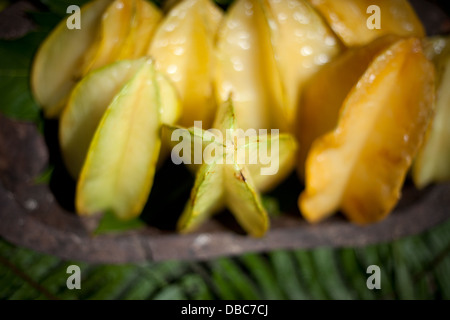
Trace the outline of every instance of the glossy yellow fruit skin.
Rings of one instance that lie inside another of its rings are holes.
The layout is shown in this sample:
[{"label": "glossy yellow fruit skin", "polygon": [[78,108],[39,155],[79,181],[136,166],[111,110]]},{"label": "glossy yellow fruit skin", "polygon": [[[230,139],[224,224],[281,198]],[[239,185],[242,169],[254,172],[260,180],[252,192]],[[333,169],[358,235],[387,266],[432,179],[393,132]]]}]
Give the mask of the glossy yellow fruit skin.
[{"label": "glossy yellow fruit skin", "polygon": [[339,111],[345,99],[352,88],[363,74],[376,56],[390,45],[399,39],[399,37],[393,36],[385,36],[376,40],[365,46],[354,47],[347,50],[336,58],[321,68],[306,85],[302,93],[301,106],[298,110],[297,117],[296,136],[300,144],[297,163],[297,171],[301,179],[304,180],[305,164],[307,155],[314,140],[326,133],[334,129],[337,124],[339,116]]},{"label": "glossy yellow fruit skin", "polygon": [[263,129],[276,128],[274,121],[274,114],[283,112],[283,102],[284,96],[282,83],[275,57],[272,42],[272,32],[270,23],[270,12],[264,4],[264,1],[256,0],[237,0],[231,5],[226,14],[221,28],[219,28],[217,36],[217,70],[215,80],[218,105],[227,101],[231,95],[234,103],[236,115],[239,127],[245,130],[250,129]]},{"label": "glossy yellow fruit skin", "polygon": [[[269,165],[260,163],[254,164],[248,164],[246,166],[255,186],[258,191],[263,193],[271,191],[285,180],[293,170],[295,168],[298,145],[296,139],[291,135],[286,133],[278,134],[272,134],[269,136],[258,136],[253,139],[257,139],[258,143],[266,143],[268,150],[272,149],[275,150],[274,143],[278,144],[278,157],[271,160],[273,161],[270,165],[278,168],[278,170],[275,174],[265,175],[261,174],[263,168],[269,169]],[[249,154],[249,157],[255,156],[259,149],[250,143],[248,147],[245,147],[245,152]]]},{"label": "glossy yellow fruit skin", "polygon": [[265,2],[268,12],[269,24],[274,26],[271,32],[272,41],[275,57],[284,91],[284,101],[282,110],[274,110],[273,116],[276,127],[289,132],[293,132],[294,128],[298,127],[295,117],[300,101],[301,93],[305,85],[314,74],[341,52],[342,44],[315,9],[305,0],[269,0]]},{"label": "glossy yellow fruit skin", "polygon": [[136,1],[134,20],[131,23],[130,31],[125,41],[125,43],[119,55],[119,60],[126,59],[134,59],[139,58],[145,55],[157,28],[162,20],[163,16],[162,12],[151,2],[144,0]]},{"label": "glossy yellow fruit skin", "polygon": [[34,97],[41,106],[46,117],[57,118],[66,105],[69,94],[78,81],[91,71],[116,61],[127,59],[133,59],[144,56],[152,36],[161,18],[161,11],[150,3],[143,0],[97,0],[84,5],[81,10],[81,29],[68,29],[64,20],[55,28],[39,49],[34,60],[31,75],[31,85]]},{"label": "glossy yellow fruit skin", "polygon": [[[260,195],[257,191],[250,173],[247,168],[246,164],[239,164],[236,155],[239,149],[245,148],[247,152],[250,146],[254,147],[255,143],[240,144],[237,135],[234,141],[224,140],[220,138],[207,143],[207,147],[214,146],[218,152],[214,152],[211,161],[202,163],[197,171],[194,186],[191,192],[190,198],[178,222],[177,227],[179,231],[184,233],[193,231],[212,215],[225,206],[229,209],[243,229],[253,237],[261,237],[266,233],[269,227],[269,217],[262,204]],[[238,130],[233,104],[231,99],[220,106],[215,118],[214,127],[223,135],[228,130]],[[189,135],[197,136],[215,135],[219,137],[217,133],[208,133],[197,128],[185,133]]]},{"label": "glossy yellow fruit skin", "polygon": [[133,61],[128,60],[115,63],[99,69],[91,73],[80,81],[73,90],[69,98],[69,101],[60,118],[59,131],[59,139],[62,155],[67,169],[72,176],[77,179],[83,165],[89,146],[100,121],[103,116],[105,111],[117,94],[128,81],[132,78],[145,62],[145,58]]},{"label": "glossy yellow fruit skin", "polygon": [[399,199],[404,179],[421,144],[433,113],[434,89],[434,68],[423,53],[420,40],[412,38],[398,41],[378,56],[350,92],[343,105],[337,127],[314,142],[306,162],[306,189],[299,198],[299,206],[304,217],[311,222],[320,221],[340,209],[351,221],[361,224],[373,223],[382,219],[393,209]]},{"label": "glossy yellow fruit skin", "polygon": [[195,121],[203,121],[203,127],[210,127],[214,114],[216,106],[214,98],[213,81],[213,76],[215,60],[214,51],[214,43],[216,31],[222,18],[222,11],[210,0],[186,0],[179,3],[171,9],[157,29],[147,53],[155,60],[157,70],[163,73],[173,82],[180,96],[182,107],[182,113],[178,123],[187,127],[193,126]]},{"label": "glossy yellow fruit skin", "polygon": [[[406,37],[410,36],[419,37],[425,37],[424,27],[411,6],[407,0],[309,0],[314,7],[319,11],[334,31],[340,38],[346,46],[353,46],[364,45],[383,35],[391,34]],[[371,29],[367,26],[373,22],[371,16],[376,12],[371,10],[368,11],[369,7],[374,5],[378,6],[380,15],[380,28]]]},{"label": "glossy yellow fruit skin", "polygon": [[[69,101],[61,116],[59,126],[59,139],[61,151],[66,167],[74,179],[78,178],[92,139],[105,111],[120,91],[146,62],[148,58],[141,58],[132,60],[125,60],[113,63],[90,73],[77,84],[70,95]],[[160,93],[161,106],[159,113],[162,123],[174,124],[180,115],[181,109],[179,98],[175,88],[165,76],[157,72],[157,81]]]},{"label": "glossy yellow fruit skin", "polygon": [[418,188],[423,188],[432,183],[446,182],[450,180],[450,83],[450,38],[438,36],[424,41],[427,55],[433,62],[437,70],[436,99],[436,108],[435,115],[427,133],[427,137],[414,162],[412,173],[413,181]]},{"label": "glossy yellow fruit skin", "polygon": [[101,212],[110,211],[120,219],[126,220],[138,217],[144,206],[151,189],[160,147],[160,137],[161,121],[159,115],[160,104],[159,91],[154,68],[150,61],[148,61],[120,92],[105,112],[93,138],[77,184],[76,195],[76,207],[79,215],[91,215]]},{"label": "glossy yellow fruit skin", "polygon": [[100,18],[104,11],[111,2],[108,0],[97,0],[87,4],[81,8],[81,29],[67,29],[66,20],[61,21],[41,45],[34,59],[31,74],[31,86],[34,97],[42,108],[45,116],[51,118],[57,118],[64,107],[70,92],[80,78],[83,58],[86,52],[96,40],[96,32],[100,24]]},{"label": "glossy yellow fruit skin", "polygon": [[107,65],[119,60],[132,59],[138,58],[144,56],[151,39],[162,17],[160,10],[150,3],[143,0],[113,0],[102,15],[101,24],[98,33],[96,42],[91,46],[84,57],[83,74],[85,75],[91,71]]},{"label": "glossy yellow fruit skin", "polygon": [[91,71],[113,62],[119,54],[127,36],[131,30],[131,23],[134,17],[136,0],[114,0],[111,3],[102,15],[100,28],[97,33],[97,40],[89,49],[85,56],[83,71],[84,75]]}]

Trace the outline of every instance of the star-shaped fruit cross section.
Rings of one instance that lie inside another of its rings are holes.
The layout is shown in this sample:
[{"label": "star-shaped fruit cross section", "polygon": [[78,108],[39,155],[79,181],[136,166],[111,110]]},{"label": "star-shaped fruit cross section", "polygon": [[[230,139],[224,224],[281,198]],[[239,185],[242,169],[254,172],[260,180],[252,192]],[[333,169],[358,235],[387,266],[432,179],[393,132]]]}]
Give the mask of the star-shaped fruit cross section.
[{"label": "star-shaped fruit cross section", "polygon": [[243,229],[253,237],[262,237],[269,228],[269,217],[262,204],[259,191],[265,191],[283,180],[291,171],[294,165],[296,148],[296,143],[293,137],[287,134],[278,134],[278,130],[272,130],[271,134],[267,134],[267,130],[249,130],[245,132],[238,128],[231,98],[219,107],[212,129],[204,130],[198,127],[194,127],[187,129],[171,126],[167,126],[172,146],[177,141],[183,140],[172,148],[172,160],[176,163],[195,164],[200,165],[197,169],[194,185],[188,202],[178,222],[178,230],[184,233],[194,230],[215,213],[219,211],[225,207],[229,209]]}]

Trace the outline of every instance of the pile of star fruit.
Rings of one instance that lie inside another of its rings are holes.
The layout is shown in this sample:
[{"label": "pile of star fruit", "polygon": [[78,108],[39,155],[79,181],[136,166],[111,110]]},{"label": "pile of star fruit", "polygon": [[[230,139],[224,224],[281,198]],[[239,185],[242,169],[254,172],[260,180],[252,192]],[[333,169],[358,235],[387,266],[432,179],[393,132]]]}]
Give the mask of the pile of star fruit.
[{"label": "pile of star fruit", "polygon": [[[260,194],[274,188],[296,168],[306,187],[299,198],[299,210],[308,221],[317,222],[340,210],[353,222],[364,224],[376,222],[388,215],[399,199],[405,177],[410,173],[419,189],[431,183],[450,179],[450,131],[447,123],[450,114],[450,60],[449,38],[426,38],[423,26],[406,0],[235,0],[225,12],[210,0],[177,0],[165,11],[144,0],[94,0],[81,8],[81,30],[69,30],[64,19],[46,39],[36,54],[32,70],[32,90],[46,117],[59,119],[59,142],[67,169],[77,181],[75,201],[79,215],[91,215],[109,210],[124,221],[139,216],[151,190],[155,171],[174,145],[170,138],[178,128],[196,148],[217,150],[204,163],[190,166],[196,177],[190,198],[178,222],[178,230],[185,233],[194,230],[213,214],[227,207],[246,232],[253,236],[263,236],[269,227],[269,218],[261,202]],[[262,175],[265,163],[241,164],[233,156],[239,150],[249,155],[276,144],[280,147],[274,159],[279,169],[275,174]],[[279,129],[280,133],[267,134],[223,140],[219,134],[239,129]],[[368,5],[378,5],[381,28],[371,27],[377,17],[367,14]],[[202,128],[194,127],[194,121],[202,121]]]}]

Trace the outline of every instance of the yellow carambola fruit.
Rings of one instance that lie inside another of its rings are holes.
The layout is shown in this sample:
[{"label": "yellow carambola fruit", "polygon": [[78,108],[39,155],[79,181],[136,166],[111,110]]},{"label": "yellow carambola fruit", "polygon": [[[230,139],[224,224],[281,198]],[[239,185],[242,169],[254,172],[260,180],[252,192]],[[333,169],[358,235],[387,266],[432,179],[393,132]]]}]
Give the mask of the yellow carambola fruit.
[{"label": "yellow carambola fruit", "polygon": [[114,0],[111,3],[102,15],[100,28],[97,33],[97,40],[90,48],[85,56],[83,70],[84,75],[91,71],[115,61],[116,57],[118,57],[127,36],[131,30],[131,23],[135,15],[135,8],[136,0]]},{"label": "yellow carambola fruit", "polygon": [[80,69],[83,57],[88,49],[96,40],[97,30],[100,24],[100,17],[110,3],[110,0],[97,0],[87,4],[81,8],[81,29],[75,30],[68,29],[65,19],[61,21],[41,45],[34,59],[31,74],[31,86],[34,97],[41,106],[46,117],[56,118],[62,110],[67,100],[68,95],[79,79],[81,75]]},{"label": "yellow carambola fruit", "polygon": [[[251,235],[257,237],[263,236],[269,227],[269,219],[267,213],[263,207],[258,193],[246,166],[237,162],[235,156],[239,148],[245,148],[245,144],[240,145],[235,142],[226,140],[224,136],[228,130],[234,130],[238,129],[232,101],[228,100],[219,108],[213,125],[223,137],[219,140],[213,139],[206,148],[213,146],[216,150],[210,159],[203,159],[203,163],[198,170],[190,198],[178,222],[178,231],[183,232],[190,232],[197,228],[212,215],[225,206],[229,208],[243,229]],[[192,131],[195,140],[196,131],[203,137],[215,135],[215,133],[209,134],[195,127]]]},{"label": "yellow carambola fruit", "polygon": [[93,44],[85,55],[82,69],[84,74],[118,60],[138,58],[144,56],[151,39],[161,19],[162,15],[159,9],[149,2],[142,0],[114,0],[108,7],[102,16],[101,23],[97,37],[97,41]]},{"label": "yellow carambola fruit", "polygon": [[228,100],[231,93],[239,127],[245,130],[250,129],[264,129],[276,127],[272,117],[283,110],[283,94],[282,83],[276,62],[272,44],[271,25],[268,19],[270,12],[261,0],[236,0],[228,10],[217,36],[217,53],[218,57],[216,79],[216,87],[218,104]]},{"label": "yellow carambola fruit", "polygon": [[[249,159],[256,158],[258,153],[261,152],[261,146],[264,145],[269,154],[278,150],[278,156],[274,157],[272,155],[270,163],[263,163],[260,161],[253,164],[247,164],[246,166],[256,188],[260,192],[267,192],[272,190],[288,177],[295,166],[297,149],[297,143],[295,139],[292,135],[284,133],[279,134],[263,135],[257,135],[250,137],[249,141],[243,148],[244,152],[248,155]],[[264,170],[268,171],[271,168],[278,168],[277,172],[272,174],[261,174]]]},{"label": "yellow carambola fruit", "polygon": [[[288,134],[257,132],[244,132],[238,127],[232,101],[230,98],[219,107],[213,126],[215,128],[206,131],[196,127],[185,129],[174,126],[164,126],[172,142],[177,141],[173,148],[172,158],[181,158],[185,163],[199,160],[195,183],[191,192],[191,196],[178,223],[178,229],[182,232],[188,232],[193,231],[212,215],[227,206],[244,229],[253,236],[262,236],[268,229],[269,221],[266,212],[262,206],[258,191],[266,191],[282,181],[293,170],[296,150],[296,143],[294,138]],[[185,140],[189,149],[186,151]]]},{"label": "yellow carambola fruit", "polygon": [[330,62],[317,72],[305,86],[302,93],[301,106],[298,110],[295,132],[300,146],[298,154],[297,167],[297,171],[301,179],[304,179],[305,163],[307,155],[314,140],[326,133],[334,129],[338,122],[339,112],[344,101],[349,92],[366,70],[369,65],[378,54],[399,39],[399,37],[389,35],[380,38],[365,46],[356,47],[350,48]]},{"label": "yellow carambola fruit", "polygon": [[[90,73],[77,84],[69,97],[69,101],[60,118],[59,131],[59,139],[61,150],[65,164],[72,177],[77,179],[83,165],[89,146],[100,121],[105,111],[110,104],[123,87],[147,61],[147,57],[133,60],[125,60],[114,63],[99,69]],[[160,111],[162,122],[172,124],[178,119],[181,110],[178,96],[172,84],[162,75],[158,73],[157,78],[159,86],[162,107]]]},{"label": "yellow carambola fruit", "polygon": [[154,58],[157,70],[165,74],[174,84],[180,96],[182,107],[182,113],[179,123],[185,126],[193,126],[195,121],[203,121],[204,128],[210,126],[215,110],[215,103],[213,93],[213,81],[214,59],[213,51],[215,34],[222,17],[222,11],[210,0],[184,0],[171,9],[158,28],[148,50],[148,54]]},{"label": "yellow carambola fruit", "polygon": [[321,13],[333,30],[340,38],[346,46],[351,46],[364,45],[383,35],[391,34],[405,37],[410,36],[421,37],[425,36],[424,28],[421,22],[407,0],[309,0],[316,9]]},{"label": "yellow carambola fruit", "polygon": [[160,115],[161,103],[156,72],[152,63],[148,61],[122,89],[105,112],[92,140],[76,189],[76,208],[79,215],[90,215],[100,212],[111,211],[119,218],[124,220],[136,217],[140,214],[149,194],[152,184],[160,147],[160,136],[161,122]]},{"label": "yellow carambola fruit", "polygon": [[340,209],[351,221],[362,224],[375,222],[386,217],[396,204],[400,196],[402,186],[412,160],[420,147],[433,112],[434,88],[434,68],[423,53],[420,40],[412,38],[399,41],[389,47],[376,58],[348,95],[343,105],[337,127],[314,142],[306,162],[306,189],[299,198],[299,206],[304,217],[311,222],[320,221]]},{"label": "yellow carambola fruit", "polygon": [[414,162],[412,173],[414,183],[418,188],[422,188],[433,182],[450,181],[450,89],[450,38],[438,36],[427,40],[425,46],[427,55],[433,62],[436,68],[437,74],[435,113],[433,120],[428,130],[426,139]]},{"label": "yellow carambola fruit", "polygon": [[34,60],[31,78],[31,83],[34,96],[42,107],[46,116],[51,118],[58,117],[67,101],[68,96],[75,85],[85,74],[92,70],[106,65],[117,60],[138,58],[144,55],[155,29],[161,18],[160,10],[150,3],[143,0],[97,0],[83,6],[81,10],[81,30],[69,30],[64,19],[54,30],[41,46]]},{"label": "yellow carambola fruit", "polygon": [[341,46],[340,42],[325,22],[306,0],[269,0],[263,3],[267,4],[271,14],[267,16],[274,18],[272,33],[272,42],[285,94],[285,101],[282,112],[274,112],[277,127],[291,132],[299,126],[295,121],[295,115],[299,105],[300,94],[304,85],[309,79],[314,74],[325,64],[340,52]]},{"label": "yellow carambola fruit", "polygon": [[126,39],[123,47],[119,55],[119,59],[132,59],[141,57],[145,55],[157,28],[161,21],[163,16],[160,10],[151,2],[144,0],[136,1],[136,11],[131,24],[131,30]]},{"label": "yellow carambola fruit", "polygon": [[[296,163],[297,143],[295,139],[292,135],[284,133],[276,133],[271,131],[265,132],[255,132],[244,132],[244,136],[239,138],[240,151],[248,159],[258,159],[258,161],[247,161],[246,166],[248,172],[252,177],[255,187],[260,192],[267,192],[273,189],[281,183],[292,171]],[[180,140],[189,139],[192,143],[190,155],[183,155],[188,168],[195,174],[201,166],[201,163],[195,163],[194,153],[192,150],[204,150],[211,143],[210,140],[197,133],[200,132],[205,132],[196,127],[192,127],[186,130],[182,131],[182,137],[172,136],[173,132],[181,127],[175,126],[163,126],[163,143],[176,153],[178,144]],[[270,172],[273,168],[277,168],[276,172],[272,172],[269,174],[262,174],[263,171]],[[260,154],[267,158],[262,160]],[[220,127],[216,123],[213,128]],[[226,132],[223,132],[223,136],[226,137]]]}]

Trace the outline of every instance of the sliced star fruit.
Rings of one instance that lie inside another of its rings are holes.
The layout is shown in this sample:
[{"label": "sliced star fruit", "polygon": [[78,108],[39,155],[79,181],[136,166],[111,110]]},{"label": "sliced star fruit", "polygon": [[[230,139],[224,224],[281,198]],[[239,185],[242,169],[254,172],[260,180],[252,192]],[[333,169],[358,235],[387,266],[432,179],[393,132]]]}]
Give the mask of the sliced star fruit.
[{"label": "sliced star fruit", "polygon": [[[262,236],[267,231],[269,224],[267,214],[262,205],[256,182],[260,184],[261,188],[267,190],[284,179],[294,166],[294,156],[296,152],[296,146],[294,138],[288,134],[274,135],[261,134],[257,135],[239,135],[233,106],[231,100],[222,104],[218,111],[214,124],[215,129],[206,131],[199,128],[183,129],[179,127],[165,126],[172,135],[178,128],[192,150],[199,147],[202,152],[202,162],[197,172],[194,186],[191,192],[191,196],[178,223],[178,229],[182,232],[189,232],[194,230],[215,213],[226,207],[231,211],[245,231],[256,237]],[[262,163],[260,158],[255,158],[254,164],[250,164],[249,160],[263,145],[269,150],[270,160],[278,166],[279,170],[270,171],[266,163]],[[193,156],[185,154],[183,149],[183,160],[192,160]],[[279,148],[273,148],[276,143]],[[175,149],[178,153],[182,150]]]},{"label": "sliced star fruit", "polygon": [[223,185],[223,171],[215,162],[208,165],[206,164],[199,167],[191,194],[190,198],[183,213],[180,218],[177,225],[178,231],[185,232],[193,231],[211,217],[214,213],[223,208],[225,200],[224,199],[224,191],[222,187],[216,187]]},{"label": "sliced star fruit", "polygon": [[389,35],[380,38],[365,46],[354,47],[350,48],[327,64],[316,73],[305,86],[302,93],[301,106],[298,110],[297,117],[296,135],[300,145],[297,166],[297,171],[301,179],[304,179],[305,164],[306,158],[312,144],[315,139],[332,130],[336,127],[339,117],[339,112],[344,101],[350,91],[364,73],[369,65],[376,56],[385,49],[399,39],[399,37]]},{"label": "sliced star fruit", "polygon": [[[425,36],[424,27],[411,6],[407,0],[341,0],[337,1],[333,0],[309,0],[313,5],[322,15],[334,31],[340,38],[346,46],[351,46],[364,45],[383,35],[391,34],[406,37],[410,36],[419,37]],[[378,19],[380,23],[379,28],[377,28],[375,19]],[[373,8],[374,5],[379,8]]]},{"label": "sliced star fruit", "polygon": [[224,174],[224,179],[225,201],[229,210],[233,213],[235,218],[245,231],[254,237],[262,237],[268,231],[270,222],[268,215],[262,204],[260,196],[255,187],[250,175],[245,166],[241,166],[237,164],[223,166]]},{"label": "sliced star fruit", "polygon": [[161,105],[156,72],[152,63],[148,61],[122,89],[105,112],[91,142],[87,156],[81,172],[76,191],[76,207],[79,215],[91,215],[96,213],[110,211],[122,220],[129,220],[139,216],[151,189],[160,147],[160,136],[161,122],[159,112]]},{"label": "sliced star fruit", "polygon": [[81,76],[80,69],[83,57],[85,53],[96,40],[97,30],[100,24],[100,18],[104,11],[111,2],[108,0],[97,0],[84,5],[81,9],[81,29],[67,29],[66,20],[61,21],[46,39],[40,47],[34,59],[31,74],[31,85],[34,97],[41,106],[46,117],[52,118],[57,117],[62,110],[67,100],[68,95]]},{"label": "sliced star fruit", "polygon": [[114,0],[108,7],[102,16],[101,25],[99,29],[97,41],[91,46],[84,59],[83,74],[87,74],[90,71],[104,66],[118,60],[138,58],[144,55],[151,38],[161,18],[161,12],[153,5],[143,0]]},{"label": "sliced star fruit", "polygon": [[319,15],[316,10],[312,8],[306,0],[290,0],[284,1],[271,0],[267,1],[277,28],[272,31],[273,44],[277,62],[286,95],[286,102],[282,112],[279,112],[274,115],[283,115],[278,120],[277,128],[286,128],[287,131],[292,132],[294,127],[298,127],[295,123],[295,116],[299,103],[300,93],[304,85],[312,75],[316,73],[320,68],[340,52],[341,46],[340,42],[328,26]]},{"label": "sliced star fruit", "polygon": [[[213,158],[201,165],[197,173],[193,189],[189,200],[178,223],[178,229],[181,233],[195,230],[198,226],[216,212],[225,206],[229,208],[241,226],[251,235],[257,237],[264,235],[268,228],[269,222],[267,213],[261,204],[261,200],[249,176],[244,167],[238,165],[235,161],[233,152],[237,151],[237,146],[230,141],[222,140],[223,144],[215,141],[211,143],[222,152],[215,152]],[[224,132],[228,129],[232,130],[237,128],[232,102],[228,101],[220,107],[224,112],[219,111],[215,123],[220,125],[219,131]]]},{"label": "sliced star fruit", "polygon": [[[234,130],[236,137],[235,145],[240,153],[235,154],[238,158],[238,164],[245,164],[246,169],[250,175],[256,188],[260,192],[267,192],[271,190],[281,183],[292,171],[295,164],[295,158],[297,150],[297,143],[292,135],[284,133],[280,134],[278,129],[267,131],[267,129],[257,130],[249,130],[245,132],[239,128],[237,123],[233,104],[233,108],[219,108],[213,127],[221,130],[222,137],[227,137],[227,130]],[[202,140],[203,149],[207,144],[208,138],[206,141]],[[218,140],[223,142],[224,138]],[[232,103],[230,99],[227,103]]]},{"label": "sliced star fruit", "polygon": [[434,69],[423,53],[420,40],[413,38],[398,41],[377,56],[346,98],[340,116],[337,127],[314,142],[306,162],[306,189],[299,198],[299,206],[304,217],[311,222],[320,221],[340,209],[351,221],[361,224],[376,222],[386,217],[396,204],[400,196],[402,186],[412,160],[420,147],[433,112],[434,86]]},{"label": "sliced star fruit", "polygon": [[[247,170],[252,177],[256,189],[260,192],[267,192],[273,189],[283,181],[291,172],[296,162],[297,144],[295,138],[289,134],[270,131],[258,133],[256,131],[239,138],[240,151],[245,162]],[[208,147],[211,143],[218,143],[223,146],[223,139],[211,134],[207,131],[208,135],[204,136],[204,131],[196,127],[192,127],[187,129],[177,126],[163,126],[164,138],[164,142],[172,151],[172,155],[177,162],[183,162],[195,174],[201,166],[202,159],[195,161],[194,150],[203,150]],[[191,141],[191,149],[185,151],[180,143],[185,140]],[[177,135],[171,136],[176,129],[181,129]],[[258,156],[262,154],[264,158]],[[215,125],[214,128],[220,127]]]},{"label": "sliced star fruit", "polygon": [[423,188],[428,185],[435,182],[442,182],[450,180],[450,128],[449,124],[450,118],[450,37],[438,36],[427,40],[426,47],[427,56],[432,60],[436,68],[437,73],[435,113],[432,123],[429,128],[426,139],[415,160],[412,172],[413,181],[418,188]]},{"label": "sliced star fruit", "polygon": [[180,96],[183,110],[179,123],[185,126],[193,126],[195,121],[203,121],[205,127],[210,126],[215,110],[215,103],[213,93],[213,72],[214,58],[213,51],[215,34],[222,17],[222,11],[210,0],[185,0],[176,5],[167,15],[157,29],[154,37],[148,50],[148,54],[154,58],[157,69],[167,75],[174,84]]},{"label": "sliced star fruit", "polygon": [[[70,96],[69,101],[60,118],[59,133],[59,139],[61,150],[66,167],[72,176],[77,179],[87,155],[90,143],[99,124],[107,108],[122,89],[148,61],[147,57],[134,60],[126,60],[114,63],[92,72],[80,81],[73,90]],[[178,119],[181,109],[178,96],[174,87],[165,76],[157,73],[156,78],[159,89],[162,107],[160,111],[161,121],[165,123],[172,124]]]},{"label": "sliced star fruit", "polygon": [[217,100],[219,104],[227,101],[231,93],[239,126],[245,130],[250,128],[255,129],[266,129],[276,126],[272,118],[278,112],[282,112],[282,107],[284,96],[281,80],[277,66],[272,45],[272,34],[271,25],[275,28],[274,23],[268,23],[274,19],[269,17],[270,12],[261,0],[237,0],[231,5],[226,14],[222,26],[218,31],[217,40],[217,53],[218,59],[217,63],[216,82]]}]

